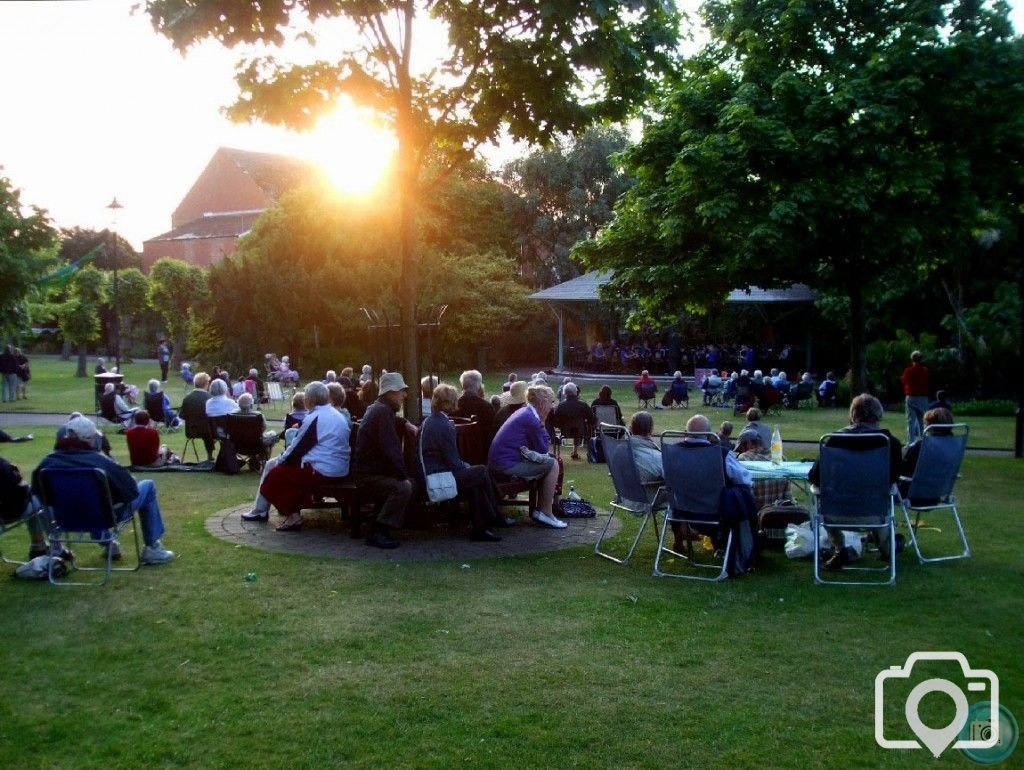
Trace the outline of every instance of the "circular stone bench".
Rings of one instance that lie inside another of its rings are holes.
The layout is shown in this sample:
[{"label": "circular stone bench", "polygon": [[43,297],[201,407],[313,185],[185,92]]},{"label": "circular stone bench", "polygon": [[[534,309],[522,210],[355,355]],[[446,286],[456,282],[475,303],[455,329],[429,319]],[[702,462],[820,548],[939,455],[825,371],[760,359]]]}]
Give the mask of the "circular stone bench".
[{"label": "circular stone bench", "polygon": [[[304,512],[305,525],[300,532],[276,532],[273,524],[281,519],[272,513],[270,522],[248,522],[240,520],[240,514],[250,509],[250,504],[218,511],[205,521],[206,530],[218,538],[260,550],[343,559],[402,561],[420,560],[425,561],[464,560],[504,557],[554,551],[581,546],[593,546],[599,536],[607,514],[601,510],[596,518],[567,519],[569,526],[564,529],[553,529],[536,524],[530,520],[521,520],[516,527],[497,529],[503,540],[496,543],[470,541],[464,525],[453,531],[442,525],[430,530],[401,530],[397,532],[402,546],[391,551],[367,546],[362,538],[350,538],[347,525],[343,524],[336,512]],[[609,537],[619,531],[622,523],[616,518],[609,529]]]}]

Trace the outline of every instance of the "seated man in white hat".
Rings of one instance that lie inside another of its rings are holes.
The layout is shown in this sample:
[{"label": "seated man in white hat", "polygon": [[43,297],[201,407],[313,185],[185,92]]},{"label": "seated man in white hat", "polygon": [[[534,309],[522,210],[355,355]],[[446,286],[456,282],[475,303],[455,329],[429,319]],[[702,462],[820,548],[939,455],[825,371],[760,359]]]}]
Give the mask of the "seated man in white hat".
[{"label": "seated man in white hat", "polygon": [[404,459],[400,430],[405,430],[415,436],[416,428],[397,416],[408,396],[408,387],[399,372],[387,372],[380,377],[378,398],[366,409],[357,435],[351,470],[360,487],[370,498],[382,500],[382,507],[366,539],[367,545],[387,549],[397,548],[400,543],[392,534],[393,530],[401,527],[404,522],[406,507],[412,495],[413,487]]}]

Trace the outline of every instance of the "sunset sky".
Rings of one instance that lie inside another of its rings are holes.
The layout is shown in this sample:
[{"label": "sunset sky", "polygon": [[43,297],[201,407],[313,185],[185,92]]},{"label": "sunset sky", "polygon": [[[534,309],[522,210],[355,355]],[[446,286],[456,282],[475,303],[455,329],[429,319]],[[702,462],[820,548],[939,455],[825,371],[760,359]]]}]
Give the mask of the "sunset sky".
[{"label": "sunset sky", "polygon": [[[308,156],[318,152],[305,140],[271,127],[230,124],[219,109],[233,100],[236,91],[232,76],[237,54],[208,43],[182,57],[153,30],[146,16],[129,12],[141,0],[96,0],[89,2],[0,2],[0,103],[4,108],[0,126],[0,173],[22,190],[22,202],[46,208],[57,226],[103,228],[111,224],[110,212],[105,209],[115,195],[124,207],[118,214],[116,230],[140,250],[142,241],[170,229],[170,214],[219,146]],[[1024,2],[1017,2],[1013,14],[1016,29],[1022,29]],[[357,122],[344,128],[358,137],[361,124]],[[357,158],[335,157],[343,166],[355,164]]]}]

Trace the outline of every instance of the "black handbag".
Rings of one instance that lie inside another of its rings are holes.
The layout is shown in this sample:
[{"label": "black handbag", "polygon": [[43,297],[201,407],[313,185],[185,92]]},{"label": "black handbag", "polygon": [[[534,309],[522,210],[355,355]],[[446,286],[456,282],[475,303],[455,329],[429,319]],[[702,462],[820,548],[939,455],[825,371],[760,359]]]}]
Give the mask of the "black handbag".
[{"label": "black handbag", "polygon": [[810,515],[809,510],[790,499],[782,499],[765,506],[758,513],[758,537],[762,546],[773,546],[782,547],[786,540],[786,525],[803,523],[809,521]]},{"label": "black handbag", "polygon": [[562,498],[559,502],[558,506],[559,512],[561,518],[591,518],[596,516],[596,509],[589,501],[581,499],[577,500]]}]

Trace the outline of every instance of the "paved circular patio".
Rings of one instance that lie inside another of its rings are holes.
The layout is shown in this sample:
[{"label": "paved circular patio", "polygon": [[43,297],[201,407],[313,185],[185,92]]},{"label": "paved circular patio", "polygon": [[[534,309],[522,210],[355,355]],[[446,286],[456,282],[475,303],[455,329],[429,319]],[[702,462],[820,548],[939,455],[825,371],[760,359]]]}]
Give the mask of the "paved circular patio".
[{"label": "paved circular patio", "polygon": [[[281,519],[272,513],[270,522],[244,522],[239,515],[251,507],[244,505],[218,511],[205,521],[206,530],[220,539],[262,550],[344,559],[399,561],[421,560],[426,561],[467,560],[504,557],[554,551],[581,546],[592,546],[597,540],[607,515],[601,512],[593,519],[567,519],[569,525],[566,529],[556,530],[521,519],[518,526],[496,530],[503,539],[496,543],[472,542],[465,524],[449,527],[442,524],[430,529],[404,529],[397,533],[402,545],[395,550],[383,550],[367,546],[362,538],[352,539],[337,510],[321,510],[304,513],[305,525],[300,532],[277,532],[273,525]],[[617,518],[608,531],[613,535],[622,527]]]}]

